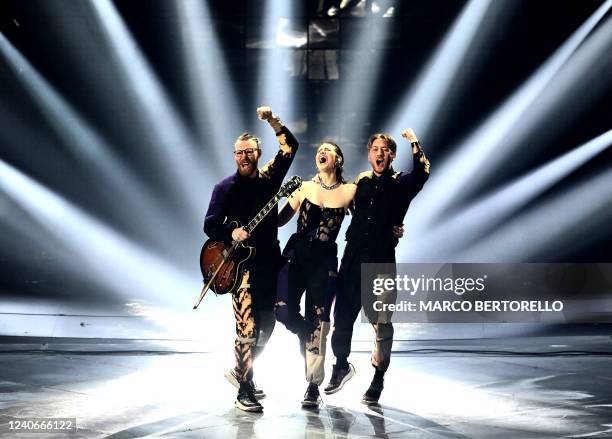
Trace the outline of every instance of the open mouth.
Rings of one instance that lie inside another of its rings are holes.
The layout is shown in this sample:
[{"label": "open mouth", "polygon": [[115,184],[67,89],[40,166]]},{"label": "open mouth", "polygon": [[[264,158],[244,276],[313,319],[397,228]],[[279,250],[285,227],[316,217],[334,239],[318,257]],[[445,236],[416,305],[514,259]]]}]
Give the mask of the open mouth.
[{"label": "open mouth", "polygon": [[325,156],[321,156],[320,158],[319,156],[319,163],[321,163],[322,164],[327,162],[327,158]]},{"label": "open mouth", "polygon": [[378,166],[382,166],[384,164],[384,160],[382,159],[378,159],[377,158],[376,163]]},{"label": "open mouth", "polygon": [[251,165],[251,162],[247,161],[243,161],[241,164],[242,167],[245,168]]}]

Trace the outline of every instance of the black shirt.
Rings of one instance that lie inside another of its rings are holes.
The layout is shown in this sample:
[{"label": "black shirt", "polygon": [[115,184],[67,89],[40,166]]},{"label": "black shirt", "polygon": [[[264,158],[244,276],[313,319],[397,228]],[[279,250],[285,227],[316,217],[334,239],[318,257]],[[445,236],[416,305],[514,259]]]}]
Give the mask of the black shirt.
[{"label": "black shirt", "polygon": [[414,167],[413,172],[395,172],[392,167],[379,176],[370,171],[360,174],[355,182],[357,186],[354,202],[353,217],[346,234],[347,244],[344,257],[347,263],[356,255],[370,262],[395,262],[395,254],[394,250],[398,243],[398,239],[393,234],[393,226],[402,225],[404,217],[412,200],[422,188],[429,176],[429,164],[419,147],[419,153],[413,155]]}]

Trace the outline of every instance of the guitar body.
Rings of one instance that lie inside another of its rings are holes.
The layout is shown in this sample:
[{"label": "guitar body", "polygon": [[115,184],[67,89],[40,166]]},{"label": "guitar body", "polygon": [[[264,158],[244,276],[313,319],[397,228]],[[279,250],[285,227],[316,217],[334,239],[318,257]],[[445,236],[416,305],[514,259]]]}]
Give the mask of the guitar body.
[{"label": "guitar body", "polygon": [[[232,294],[238,290],[243,277],[244,265],[250,258],[254,257],[256,249],[243,242],[234,242],[230,244],[209,239],[204,243],[200,255],[200,266],[204,281],[204,286],[195,304],[194,309],[198,307],[208,289],[212,289],[217,294]],[[302,181],[300,177],[294,176],[282,186],[276,194],[243,229],[251,234],[255,228],[268,213],[276,207],[281,197],[288,197],[301,185]],[[241,226],[235,220],[229,224],[230,230]]]},{"label": "guitar body", "polygon": [[215,241],[208,239],[203,246],[200,255],[200,268],[206,285],[220,266],[221,267],[214,281],[211,285],[211,289],[217,294],[232,294],[239,288],[244,267],[244,263],[255,255],[255,248],[239,243],[228,244],[224,242]]}]

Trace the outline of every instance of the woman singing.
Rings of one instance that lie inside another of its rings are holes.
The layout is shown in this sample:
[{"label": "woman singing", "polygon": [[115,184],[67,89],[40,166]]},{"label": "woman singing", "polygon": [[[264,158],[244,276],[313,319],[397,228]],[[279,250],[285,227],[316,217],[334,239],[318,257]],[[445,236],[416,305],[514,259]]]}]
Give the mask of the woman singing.
[{"label": "woman singing", "polygon": [[[342,178],[343,153],[336,144],[326,141],[318,148],[315,158],[318,174],[310,181],[304,182],[299,190],[294,193],[279,213],[279,227],[287,223],[295,212],[299,210],[297,229],[288,242],[283,252],[286,262],[279,274],[277,301],[275,307],[275,313],[278,320],[299,337],[304,354],[306,365],[306,379],[309,384],[302,403],[302,407],[317,407],[321,400],[318,386],[323,382],[326,339],[330,329],[329,317],[337,273],[337,246],[335,242],[347,210],[354,197],[356,186],[348,183]],[[300,313],[300,302],[304,291],[306,293],[304,317]]]}]

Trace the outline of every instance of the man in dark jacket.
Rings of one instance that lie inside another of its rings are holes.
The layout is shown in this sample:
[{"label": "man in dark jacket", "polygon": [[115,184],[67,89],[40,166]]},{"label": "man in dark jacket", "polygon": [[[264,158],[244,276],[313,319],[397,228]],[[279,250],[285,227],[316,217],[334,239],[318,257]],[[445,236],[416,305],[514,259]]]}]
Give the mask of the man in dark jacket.
[{"label": "man in dark jacket", "polygon": [[[350,353],[353,325],[362,306],[360,285],[361,277],[361,263],[395,263],[395,248],[399,240],[393,232],[394,228],[402,223],[411,201],[422,188],[429,176],[429,163],[414,133],[410,128],[401,133],[411,144],[414,167],[411,172],[395,172],[391,166],[396,154],[396,142],[389,134],[375,134],[368,140],[368,160],[372,167],[372,171],[361,173],[356,180],[357,189],[354,201],[354,211],[352,220],[346,234],[347,243],[340,267],[340,285],[334,310],[334,331],[332,335],[332,348],[337,360],[329,383],[324,391],[328,394],[337,392],[355,374],[355,368],[347,361]],[[390,315],[374,319],[368,315],[376,333],[375,345],[371,360],[375,373],[371,385],[364,395],[362,403],[370,404],[377,403],[383,388],[384,374],[389,366],[393,336],[393,328]]]},{"label": "man in dark jacket", "polygon": [[255,387],[253,380],[253,361],[263,348],[270,336],[275,324],[273,309],[276,296],[277,277],[281,262],[280,248],[277,236],[278,224],[278,209],[273,209],[250,234],[241,227],[235,227],[231,223],[235,221],[245,226],[278,191],[295,156],[299,144],[292,134],[272,112],[269,107],[261,107],[257,110],[259,118],[267,121],[275,131],[279,144],[279,149],[275,157],[259,170],[258,161],[262,153],[258,138],[248,133],[241,134],[235,142],[233,155],[237,166],[237,172],[218,183],[214,188],[204,223],[204,231],[212,240],[228,242],[243,241],[256,249],[255,256],[247,261],[241,283],[232,300],[236,324],[235,356],[236,360],[235,368],[226,374],[226,378],[239,389],[235,406],[243,410],[258,412],[263,409],[258,400],[266,395]]}]

